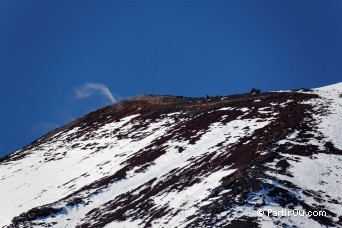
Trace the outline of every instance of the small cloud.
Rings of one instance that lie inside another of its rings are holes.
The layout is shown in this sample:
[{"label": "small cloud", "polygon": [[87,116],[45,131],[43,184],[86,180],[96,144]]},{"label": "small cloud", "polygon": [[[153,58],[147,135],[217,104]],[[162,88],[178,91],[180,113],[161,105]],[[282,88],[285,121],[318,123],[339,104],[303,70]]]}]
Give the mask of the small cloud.
[{"label": "small cloud", "polygon": [[82,99],[93,96],[94,95],[97,93],[99,93],[103,95],[105,97],[112,103],[118,102],[117,101],[114,97],[110,91],[108,87],[100,83],[87,83],[83,85],[75,90],[76,96],[76,98],[81,99]]}]

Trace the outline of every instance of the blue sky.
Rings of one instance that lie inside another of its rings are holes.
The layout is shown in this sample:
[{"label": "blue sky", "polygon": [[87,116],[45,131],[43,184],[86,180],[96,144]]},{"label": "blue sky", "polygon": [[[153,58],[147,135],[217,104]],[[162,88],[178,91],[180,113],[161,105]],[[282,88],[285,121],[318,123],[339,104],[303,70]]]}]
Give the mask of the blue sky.
[{"label": "blue sky", "polygon": [[254,86],[264,91],[305,87],[318,87],[342,81],[342,1],[336,0],[328,1],[302,0],[276,1],[270,0],[202,1],[198,0],[188,1],[58,1],[32,0],[28,1],[4,0],[0,3],[0,100],[1,104],[0,121],[0,157],[26,145],[52,129],[105,105],[114,100],[127,98],[148,93],[191,96],[224,95],[249,91]]}]

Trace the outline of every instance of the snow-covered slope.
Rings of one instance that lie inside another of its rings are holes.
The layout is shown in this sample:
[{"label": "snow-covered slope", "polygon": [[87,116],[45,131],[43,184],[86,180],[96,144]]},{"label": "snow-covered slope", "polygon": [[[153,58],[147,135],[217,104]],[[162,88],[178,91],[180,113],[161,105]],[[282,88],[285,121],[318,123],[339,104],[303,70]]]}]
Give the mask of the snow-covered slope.
[{"label": "snow-covered slope", "polygon": [[[342,185],[342,83],[317,89],[268,93],[235,95],[226,97],[194,98],[148,95],[121,102],[94,112],[52,132],[31,144],[0,160],[0,227],[160,227],[227,227],[289,226],[306,227],[342,226],[342,200],[340,192]],[[295,209],[302,212],[325,211],[323,216],[271,216],[268,212]],[[258,210],[264,210],[264,216],[258,216]]]}]

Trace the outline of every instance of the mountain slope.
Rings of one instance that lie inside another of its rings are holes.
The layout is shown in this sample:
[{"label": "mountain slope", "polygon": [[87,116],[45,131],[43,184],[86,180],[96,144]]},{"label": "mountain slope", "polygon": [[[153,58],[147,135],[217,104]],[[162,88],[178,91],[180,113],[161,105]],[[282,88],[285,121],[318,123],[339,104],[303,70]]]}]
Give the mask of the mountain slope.
[{"label": "mountain slope", "polygon": [[[342,187],[342,96],[342,83],[314,90],[289,91],[255,94],[246,94],[222,97],[194,98],[149,95],[128,100],[98,110],[52,132],[26,147],[0,160],[0,226],[19,227],[151,227],[173,227],[246,226],[250,227],[291,225],[319,227],[326,226],[342,226],[342,200],[339,192]],[[298,216],[258,216],[257,210],[290,210],[295,209],[302,211],[324,210],[325,216],[308,217]]]}]

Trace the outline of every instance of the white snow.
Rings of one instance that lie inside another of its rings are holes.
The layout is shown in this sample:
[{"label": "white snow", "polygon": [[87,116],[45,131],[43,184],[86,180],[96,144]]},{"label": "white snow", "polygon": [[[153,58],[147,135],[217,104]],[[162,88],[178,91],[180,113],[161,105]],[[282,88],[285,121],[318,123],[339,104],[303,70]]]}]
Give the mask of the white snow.
[{"label": "white snow", "polygon": [[[210,126],[208,131],[193,145],[189,145],[187,141],[171,141],[167,143],[168,147],[167,152],[155,160],[153,165],[148,168],[144,173],[139,173],[129,172],[128,178],[112,184],[105,190],[91,197],[91,207],[86,206],[78,208],[68,208],[68,213],[59,215],[54,218],[49,218],[48,221],[57,221],[60,226],[70,224],[70,221],[78,221],[88,212],[92,209],[96,208],[123,193],[134,189],[156,177],[161,182],[169,172],[176,168],[184,168],[191,164],[190,158],[199,157],[204,154],[210,152],[222,153],[224,151],[219,151],[216,145],[222,142],[226,145],[232,144],[238,141],[240,137],[252,134],[255,130],[263,127],[270,123],[273,118],[269,118],[260,122],[256,119],[235,120],[226,124],[218,123],[214,123]],[[217,185],[221,178],[235,170],[222,170],[213,174],[209,177],[203,178],[202,182],[187,189],[181,192],[167,193],[161,194],[155,201],[157,205],[162,206],[167,203],[175,210],[181,203],[185,203],[183,212],[171,218],[174,222],[169,224],[174,224],[179,221],[179,226],[184,226],[180,223],[185,219],[184,215],[189,215],[195,211],[195,205],[200,203],[194,199],[203,199],[207,194],[209,188]],[[182,146],[186,149],[180,154],[178,153],[177,146]],[[197,192],[196,198],[191,199],[190,194]],[[249,131],[243,130],[245,126],[249,126]],[[115,227],[116,222],[110,224]],[[170,201],[172,197],[174,200]],[[162,220],[167,218],[162,218]]]},{"label": "white snow", "polygon": [[[77,129],[61,134],[54,142],[36,149],[23,160],[0,166],[2,182],[6,187],[0,189],[0,202],[7,207],[0,207],[1,225],[9,224],[11,218],[34,207],[51,203],[102,177],[113,174],[123,166],[119,165],[131,155],[150,144],[152,140],[164,135],[168,128],[174,123],[172,118],[165,117],[149,124],[147,129],[137,132],[130,132],[135,123],[131,120],[137,116],[132,116],[106,125],[96,131],[90,139],[86,139],[83,135],[80,139],[64,145],[58,138],[65,139],[72,134],[77,133]],[[65,207],[65,213],[60,213],[54,218],[45,218],[47,222],[58,221],[59,227],[74,225],[92,209],[96,208],[121,194],[137,187],[156,177],[161,181],[165,174],[178,167],[185,167],[191,164],[190,158],[199,157],[209,152],[223,153],[215,146],[222,142],[227,146],[238,141],[240,137],[252,134],[254,130],[264,127],[274,118],[268,118],[258,123],[259,119],[234,120],[226,124],[219,123],[213,123],[195,144],[190,146],[187,141],[169,141],[166,153],[154,161],[154,165],[150,166],[144,173],[134,173],[134,169],[128,173],[128,178],[116,183],[111,184],[108,188],[90,196],[91,206]],[[198,204],[208,193],[208,189],[217,185],[222,177],[229,174],[232,170],[222,170],[204,178],[202,182],[176,194],[179,200],[174,200],[170,206],[175,209],[181,204],[186,202],[183,215],[172,218],[172,220],[181,222],[185,215],[190,215],[195,209],[194,204]],[[120,128],[120,132],[126,132],[133,136],[137,137],[145,135],[142,139],[135,141],[131,139],[125,139],[117,140],[114,134],[107,138],[101,136],[106,133],[110,135],[113,130]],[[69,150],[66,156],[60,160],[44,163],[44,155],[53,146],[53,153],[58,154],[64,152],[66,146]],[[107,148],[93,154],[93,149],[72,149],[72,145],[78,143],[85,145],[91,143],[99,143],[95,146],[107,145]],[[163,197],[171,198],[173,193],[154,199],[164,205]],[[177,150],[177,146],[185,147],[185,151],[180,155]],[[12,170],[15,166],[20,168],[14,175]],[[189,197],[197,191],[196,197]],[[23,184],[27,192],[22,191]],[[245,112],[249,109],[241,109]],[[248,126],[248,130],[242,129]],[[124,222],[125,226],[130,224]]]},{"label": "white snow", "polygon": [[342,93],[342,82],[332,85],[315,89],[315,93],[324,98],[325,102],[324,103],[329,105],[330,114],[324,116],[320,118],[321,122],[319,125],[321,131],[337,148],[342,149],[342,97],[340,97]]},{"label": "white snow", "polygon": [[[320,199],[325,201],[323,204],[327,209],[336,213],[340,216],[342,216],[342,205],[328,202],[331,200],[335,200],[341,202],[342,176],[342,157],[339,155],[324,154],[320,153],[321,154],[316,154],[312,157],[296,156],[285,154],[280,154],[284,157],[291,158],[286,160],[290,163],[290,167],[287,170],[294,176],[292,177],[272,172],[268,172],[268,174],[282,180],[290,181],[296,186],[304,190],[314,191],[318,194]],[[302,190],[296,192],[300,198],[305,199],[305,202],[311,204],[317,204],[317,201],[312,197],[307,196]],[[272,167],[277,161],[273,163],[268,166]]]},{"label": "white snow", "polygon": [[219,111],[223,111],[230,110],[234,110],[234,108],[232,107],[224,107],[217,110]]}]

